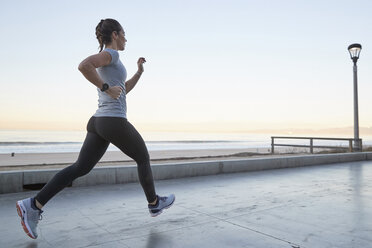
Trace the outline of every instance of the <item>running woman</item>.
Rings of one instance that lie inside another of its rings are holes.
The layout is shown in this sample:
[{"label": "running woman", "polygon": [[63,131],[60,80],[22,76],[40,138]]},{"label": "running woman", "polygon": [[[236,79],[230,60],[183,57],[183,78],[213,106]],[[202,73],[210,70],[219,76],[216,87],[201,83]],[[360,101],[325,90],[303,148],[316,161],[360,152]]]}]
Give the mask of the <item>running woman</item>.
[{"label": "running woman", "polygon": [[71,184],[73,180],[90,172],[104,154],[111,142],[113,144],[137,163],[138,177],[148,202],[148,208],[151,216],[155,217],[171,206],[175,200],[175,194],[163,197],[158,196],[155,191],[154,182],[150,165],[150,160],[147,148],[141,136],[126,118],[126,96],[135,86],[139,80],[144,70],[143,64],[147,61],[142,57],[137,60],[138,70],[131,79],[126,80],[127,74],[125,67],[120,60],[118,51],[124,51],[126,42],[125,33],[120,23],[113,19],[106,19],[100,21],[96,28],[96,34],[100,47],[99,53],[88,57],[80,63],[79,69],[86,79],[97,87],[99,99],[98,110],[90,119],[87,125],[87,134],[78,158],[76,162],[60,171],[49,181],[35,197],[17,201],[16,206],[24,230],[29,237],[36,239],[38,235],[37,226],[42,214],[42,209],[50,199],[67,186]]}]

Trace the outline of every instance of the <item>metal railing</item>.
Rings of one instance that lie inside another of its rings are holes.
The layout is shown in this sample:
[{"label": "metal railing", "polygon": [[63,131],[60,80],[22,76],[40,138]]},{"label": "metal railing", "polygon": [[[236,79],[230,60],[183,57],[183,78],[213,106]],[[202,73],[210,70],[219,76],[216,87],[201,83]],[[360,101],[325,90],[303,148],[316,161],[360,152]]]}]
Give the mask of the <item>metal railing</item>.
[{"label": "metal railing", "polygon": [[[278,146],[301,147],[310,148],[310,153],[314,153],[314,148],[318,148],[339,149],[345,149],[349,151],[349,152],[353,152],[354,151],[352,142],[354,141],[359,143],[360,151],[362,150],[362,139],[344,138],[335,138],[315,137],[292,137],[276,136],[272,136],[271,139],[271,153],[274,153],[274,146]],[[328,140],[345,141],[349,141],[349,145],[348,147],[336,146],[324,146],[314,145],[314,140]],[[275,139],[306,139],[310,140],[310,144],[309,145],[305,145],[285,144],[275,144]]]}]

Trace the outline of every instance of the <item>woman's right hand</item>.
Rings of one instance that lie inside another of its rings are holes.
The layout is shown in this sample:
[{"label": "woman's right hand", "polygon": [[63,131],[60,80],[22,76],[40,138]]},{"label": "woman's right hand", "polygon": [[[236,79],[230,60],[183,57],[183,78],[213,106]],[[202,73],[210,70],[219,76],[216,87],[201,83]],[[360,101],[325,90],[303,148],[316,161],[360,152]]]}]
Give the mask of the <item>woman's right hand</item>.
[{"label": "woman's right hand", "polygon": [[122,87],[118,86],[114,86],[110,87],[105,91],[110,97],[114,99],[118,99],[122,93],[123,91]]}]

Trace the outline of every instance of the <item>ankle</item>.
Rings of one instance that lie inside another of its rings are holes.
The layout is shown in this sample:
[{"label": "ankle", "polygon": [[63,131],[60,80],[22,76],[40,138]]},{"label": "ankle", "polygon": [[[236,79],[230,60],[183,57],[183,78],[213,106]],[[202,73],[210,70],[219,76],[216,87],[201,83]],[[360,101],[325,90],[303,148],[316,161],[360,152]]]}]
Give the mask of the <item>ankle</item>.
[{"label": "ankle", "polygon": [[153,206],[157,205],[158,199],[157,195],[156,198],[153,202],[148,203],[150,204],[149,205]]},{"label": "ankle", "polygon": [[35,203],[35,206],[40,210],[42,210],[43,206],[43,205],[38,202],[37,199],[34,199]]}]

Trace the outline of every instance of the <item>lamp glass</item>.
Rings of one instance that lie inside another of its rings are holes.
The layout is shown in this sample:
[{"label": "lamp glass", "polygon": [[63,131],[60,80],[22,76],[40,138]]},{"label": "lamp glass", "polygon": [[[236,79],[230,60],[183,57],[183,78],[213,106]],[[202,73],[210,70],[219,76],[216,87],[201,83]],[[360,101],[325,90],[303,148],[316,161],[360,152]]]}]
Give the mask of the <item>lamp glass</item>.
[{"label": "lamp glass", "polygon": [[354,48],[350,48],[349,51],[351,58],[359,58],[359,53],[360,55],[361,48],[357,47],[352,47]]}]

